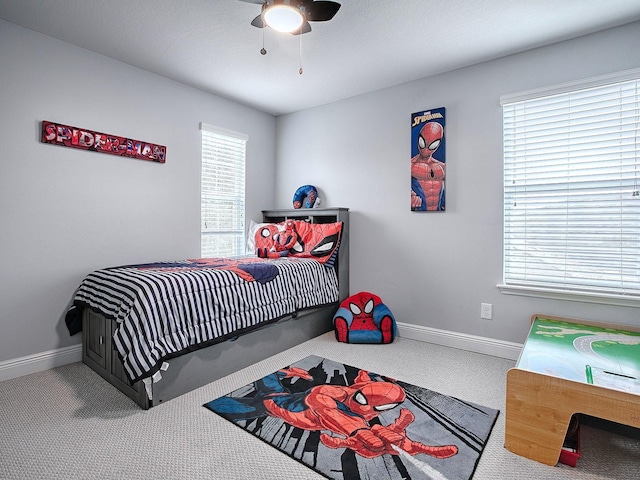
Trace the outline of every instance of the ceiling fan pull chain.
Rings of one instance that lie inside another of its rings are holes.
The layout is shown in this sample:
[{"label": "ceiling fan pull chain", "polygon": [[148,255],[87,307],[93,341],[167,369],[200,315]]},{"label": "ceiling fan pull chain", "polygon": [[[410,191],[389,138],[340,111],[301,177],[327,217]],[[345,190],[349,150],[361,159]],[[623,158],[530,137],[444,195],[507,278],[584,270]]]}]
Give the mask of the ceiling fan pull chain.
[{"label": "ceiling fan pull chain", "polygon": [[302,61],[302,35],[299,35],[299,42],[300,40],[299,47],[299,52],[300,62],[299,75],[301,75],[303,74]]},{"label": "ceiling fan pull chain", "polygon": [[262,55],[266,55],[267,53],[267,51],[264,46],[265,42],[265,30],[263,27],[262,32],[262,38],[263,36],[262,48],[260,51],[260,52]]}]

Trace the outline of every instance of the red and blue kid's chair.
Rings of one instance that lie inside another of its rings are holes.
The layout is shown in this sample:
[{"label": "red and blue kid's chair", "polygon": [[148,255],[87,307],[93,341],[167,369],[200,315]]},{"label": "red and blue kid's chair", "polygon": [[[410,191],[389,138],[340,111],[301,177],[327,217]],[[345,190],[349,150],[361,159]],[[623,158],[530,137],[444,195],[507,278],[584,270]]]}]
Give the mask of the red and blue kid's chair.
[{"label": "red and blue kid's chair", "polygon": [[336,338],[339,342],[350,343],[391,343],[395,338],[397,331],[395,318],[390,310],[382,301],[380,297],[368,292],[360,292],[349,297],[342,302],[333,318],[333,322]]}]

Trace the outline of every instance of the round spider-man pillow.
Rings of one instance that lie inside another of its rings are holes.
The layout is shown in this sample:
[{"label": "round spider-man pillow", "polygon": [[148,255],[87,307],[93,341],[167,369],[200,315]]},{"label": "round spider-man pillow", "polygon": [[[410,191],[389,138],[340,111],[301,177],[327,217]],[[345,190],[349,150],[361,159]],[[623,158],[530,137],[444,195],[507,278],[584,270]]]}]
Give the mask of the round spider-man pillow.
[{"label": "round spider-man pillow", "polygon": [[336,338],[339,342],[350,343],[380,343],[384,344],[393,342],[397,332],[396,321],[390,309],[384,304],[379,296],[368,292],[360,292],[349,297],[343,301],[333,318],[333,322]]}]

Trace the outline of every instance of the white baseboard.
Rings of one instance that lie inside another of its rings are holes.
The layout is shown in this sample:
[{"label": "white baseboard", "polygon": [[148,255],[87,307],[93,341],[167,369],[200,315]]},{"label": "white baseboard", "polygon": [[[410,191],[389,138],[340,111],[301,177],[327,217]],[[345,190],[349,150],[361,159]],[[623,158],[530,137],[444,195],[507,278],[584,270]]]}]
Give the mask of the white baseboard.
[{"label": "white baseboard", "polygon": [[[515,343],[432,328],[399,322],[397,322],[399,336],[411,339],[465,350],[512,360],[517,360],[523,345]],[[6,380],[72,363],[82,361],[82,346],[79,344],[71,346],[0,362],[0,381]]]},{"label": "white baseboard", "polygon": [[53,368],[71,363],[82,361],[82,344],[71,346],[48,351],[0,362],[0,381],[2,381]]},{"label": "white baseboard", "polygon": [[454,332],[399,322],[397,322],[399,336],[406,338],[460,349],[517,361],[523,346],[521,344]]}]

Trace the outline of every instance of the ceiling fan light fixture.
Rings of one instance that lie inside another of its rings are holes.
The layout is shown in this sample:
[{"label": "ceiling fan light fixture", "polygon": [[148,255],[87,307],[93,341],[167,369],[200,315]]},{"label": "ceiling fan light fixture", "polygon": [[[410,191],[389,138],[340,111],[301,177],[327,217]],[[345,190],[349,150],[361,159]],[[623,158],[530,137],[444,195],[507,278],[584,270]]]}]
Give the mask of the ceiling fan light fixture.
[{"label": "ceiling fan light fixture", "polygon": [[288,5],[276,4],[268,7],[264,10],[263,15],[264,23],[271,28],[279,32],[290,33],[298,30],[304,22],[304,16],[300,9]]}]

